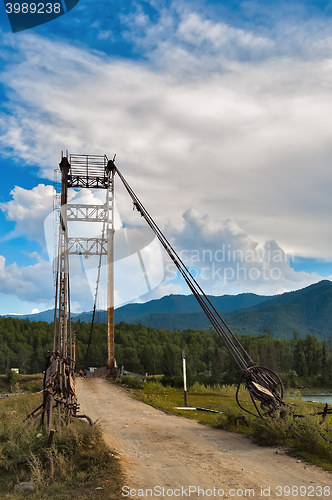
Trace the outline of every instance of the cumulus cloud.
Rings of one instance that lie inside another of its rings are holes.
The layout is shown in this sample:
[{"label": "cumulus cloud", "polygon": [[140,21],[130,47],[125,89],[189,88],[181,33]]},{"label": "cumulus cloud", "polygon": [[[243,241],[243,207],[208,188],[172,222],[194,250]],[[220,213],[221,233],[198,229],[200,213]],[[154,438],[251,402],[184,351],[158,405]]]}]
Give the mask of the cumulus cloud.
[{"label": "cumulus cloud", "polygon": [[[24,302],[34,304],[41,304],[47,308],[53,308],[55,291],[52,268],[50,263],[39,256],[39,261],[34,265],[18,267],[17,263],[6,265],[6,258],[0,254],[0,295],[13,296]],[[85,274],[73,274],[70,281],[72,297],[72,311],[91,310],[93,305],[93,298],[91,294],[88,281]]]},{"label": "cumulus cloud", "polygon": [[53,198],[54,192],[53,187],[49,185],[40,184],[31,190],[16,186],[10,193],[13,199],[8,202],[0,203],[0,209],[5,213],[7,220],[16,222],[15,229],[8,237],[26,236],[39,242],[42,247],[45,247],[45,241],[43,224],[46,217],[53,209]]},{"label": "cumulus cloud", "polygon": [[[179,256],[206,293],[217,295],[228,293],[248,292],[253,290],[257,293],[270,295],[305,287],[322,279],[317,273],[295,272],[291,265],[294,259],[294,254],[285,252],[274,240],[267,241],[260,245],[251,239],[245,231],[231,218],[221,223],[213,221],[208,215],[201,216],[194,210],[190,209],[183,214],[184,228],[178,229],[168,225],[167,232]],[[167,265],[170,274],[172,271],[172,266]]]},{"label": "cumulus cloud", "polygon": [[53,295],[52,270],[48,261],[41,260],[35,265],[18,267],[15,263],[6,266],[5,257],[0,255],[0,294],[13,295],[24,301],[46,303],[50,305]]},{"label": "cumulus cloud", "polygon": [[[156,69],[155,65],[109,59],[59,42],[42,40],[34,35],[27,34],[13,42],[20,57],[4,71],[1,78],[11,96],[10,115],[3,116],[3,155],[8,151],[28,164],[38,162],[43,174],[52,179],[61,149],[68,149],[73,152],[118,154],[118,164],[158,221],[163,222],[165,210],[174,224],[180,224],[182,213],[191,205],[201,213],[208,212],[216,221],[232,217],[254,238],[267,240],[275,238],[283,247],[299,254],[331,258],[332,236],[328,230],[331,201],[329,186],[332,174],[329,165],[331,150],[332,100],[328,82],[331,78],[332,67],[323,50],[321,57],[303,60],[297,56],[273,57],[254,61],[230,59],[226,70],[220,68],[219,58],[206,47],[201,54],[177,44],[176,37],[168,52],[173,55],[180,51],[178,60],[166,64],[168,48],[160,60],[168,67]],[[203,20],[200,29],[197,14],[182,19],[188,35],[202,29],[201,37],[211,37],[211,21]],[[193,57],[196,64],[189,62],[189,73],[178,72]],[[204,66],[213,61],[213,70]],[[158,46],[161,51],[162,39]]]},{"label": "cumulus cloud", "polygon": [[[267,241],[260,245],[249,237],[245,231],[241,229],[234,219],[228,219],[223,222],[214,221],[209,215],[200,215],[191,208],[183,214],[183,227],[179,229],[170,223],[166,225],[165,231],[178,253],[206,293],[218,295],[248,291],[269,295],[304,287],[321,279],[319,275],[293,271],[291,266],[293,254],[287,253],[273,240]],[[115,307],[134,300],[139,301],[151,300],[172,293],[189,293],[186,285],[179,280],[170,261],[147,228],[135,227],[121,229],[119,224],[115,236]],[[47,304],[47,307],[53,307],[54,289],[51,264],[43,259],[36,251],[29,256],[38,261],[35,265],[18,267],[16,263],[6,266],[4,257],[0,255],[0,294],[13,295],[26,302]],[[71,283],[72,311],[92,309],[99,257],[86,260],[76,256],[71,262]],[[102,264],[98,306],[105,310],[107,291],[105,259]],[[84,198],[74,194],[73,201],[82,200],[96,203],[96,199],[90,191]],[[22,213],[16,204],[12,215]],[[140,243],[137,238],[137,231],[141,234]],[[130,231],[136,232],[131,237]],[[77,259],[81,260],[77,267]],[[35,238],[39,238],[38,231]],[[123,232],[127,232],[124,238]]]}]

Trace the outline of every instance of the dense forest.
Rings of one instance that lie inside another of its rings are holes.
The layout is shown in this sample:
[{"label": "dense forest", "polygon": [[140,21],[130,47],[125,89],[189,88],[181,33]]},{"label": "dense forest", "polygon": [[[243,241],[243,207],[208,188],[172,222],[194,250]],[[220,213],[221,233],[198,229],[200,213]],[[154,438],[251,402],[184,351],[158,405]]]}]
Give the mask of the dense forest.
[{"label": "dense forest", "polygon": [[[207,384],[226,384],[238,382],[239,371],[220,338],[213,330],[170,330],[120,322],[115,327],[115,353],[118,366],[124,365],[125,369],[139,373],[163,374],[167,382],[178,384],[181,380],[181,353],[184,348],[186,353],[189,384],[197,381]],[[275,339],[267,326],[264,334],[255,337],[240,334],[239,339],[249,353],[253,360],[260,364],[271,368],[280,374],[286,386],[296,387],[301,386],[319,386],[332,387],[332,336],[327,340],[320,341],[312,335],[303,336],[294,330],[292,340]],[[41,373],[45,367],[45,353],[52,349],[53,325],[42,321],[36,322],[11,318],[0,318],[0,373],[6,373],[9,368],[19,367],[21,373]],[[93,337],[86,366],[104,366],[107,358],[107,324],[95,324]],[[79,321],[73,324],[77,340],[77,368],[83,367],[90,331],[90,324]]]}]

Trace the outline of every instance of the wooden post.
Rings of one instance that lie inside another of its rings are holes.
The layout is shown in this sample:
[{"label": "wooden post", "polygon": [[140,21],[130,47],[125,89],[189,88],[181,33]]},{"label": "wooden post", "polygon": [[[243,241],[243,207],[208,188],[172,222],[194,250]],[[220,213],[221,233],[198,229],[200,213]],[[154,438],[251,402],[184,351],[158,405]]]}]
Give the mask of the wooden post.
[{"label": "wooden post", "polygon": [[50,429],[49,435],[48,437],[47,448],[50,448],[52,445],[54,435],[55,431],[56,430]]},{"label": "wooden post", "polygon": [[187,407],[187,389],[186,372],[186,363],[185,354],[185,350],[182,351],[183,369],[183,373],[184,391],[184,406]]}]

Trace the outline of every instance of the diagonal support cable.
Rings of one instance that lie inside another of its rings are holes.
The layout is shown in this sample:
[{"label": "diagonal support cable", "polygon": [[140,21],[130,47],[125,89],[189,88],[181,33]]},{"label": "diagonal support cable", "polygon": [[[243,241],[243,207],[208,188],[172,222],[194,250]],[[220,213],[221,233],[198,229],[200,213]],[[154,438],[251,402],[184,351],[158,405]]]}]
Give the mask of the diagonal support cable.
[{"label": "diagonal support cable", "polygon": [[117,167],[113,164],[115,169],[132,200],[135,207],[144,218],[153,231],[171,259],[183,277],[193,294],[196,298],[213,326],[217,332],[223,339],[231,354],[239,367],[242,371],[246,369],[248,365],[255,365],[248,352],[244,348],[225,322],[188,269],[159,228],[138,198]]}]

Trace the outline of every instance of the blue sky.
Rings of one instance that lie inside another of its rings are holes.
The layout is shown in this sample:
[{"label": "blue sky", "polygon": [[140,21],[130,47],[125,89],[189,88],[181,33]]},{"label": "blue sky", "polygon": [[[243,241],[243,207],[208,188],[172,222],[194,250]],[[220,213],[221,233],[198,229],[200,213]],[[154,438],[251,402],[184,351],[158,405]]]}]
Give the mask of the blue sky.
[{"label": "blue sky", "polygon": [[[247,292],[271,294],[297,289],[332,276],[331,196],[332,110],[332,2],[324,1],[140,1],[106,1],[80,0],[79,4],[66,15],[36,28],[12,34],[4,6],[0,5],[1,44],[0,49],[0,163],[2,175],[0,186],[0,219],[1,235],[0,258],[0,314],[24,313],[53,307],[53,276],[44,234],[44,220],[52,211],[53,172],[59,162],[61,150],[85,154],[117,154],[117,165],[180,253],[188,257],[185,263],[196,271],[203,289],[212,294]],[[171,293],[189,293],[164,257],[164,278],[150,294],[126,295],[124,269],[116,278],[118,304],[131,300],[145,300]],[[85,276],[77,274],[72,276],[73,308],[78,311],[92,308],[92,295]],[[118,183],[116,199],[120,219],[125,226],[141,224]]]}]

